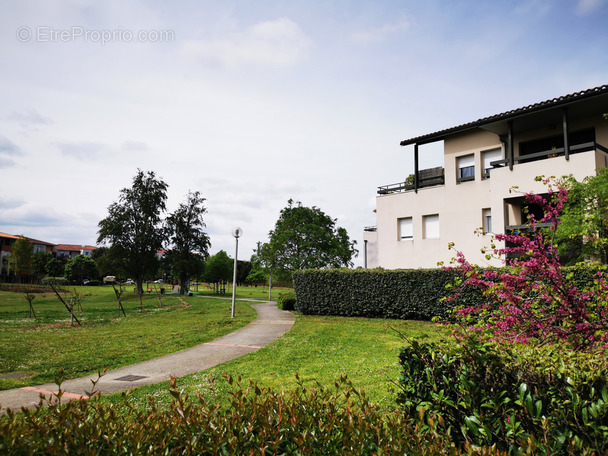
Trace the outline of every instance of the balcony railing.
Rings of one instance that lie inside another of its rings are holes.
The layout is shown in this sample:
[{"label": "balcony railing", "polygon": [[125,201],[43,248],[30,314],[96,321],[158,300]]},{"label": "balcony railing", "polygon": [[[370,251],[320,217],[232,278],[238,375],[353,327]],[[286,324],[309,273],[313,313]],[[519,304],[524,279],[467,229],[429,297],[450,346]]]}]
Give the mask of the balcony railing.
[{"label": "balcony railing", "polygon": [[[533,161],[565,155],[565,147],[561,147],[557,148],[519,156],[513,157],[514,163]],[[608,148],[601,145],[596,142],[589,142],[569,146],[569,154],[574,154],[598,149],[608,154]],[[491,162],[490,165],[495,168],[507,166],[510,160],[506,158],[504,159]]]},{"label": "balcony railing", "polygon": [[[419,170],[418,188],[445,185],[444,169],[441,167]],[[522,163],[565,155],[565,151],[564,147],[537,152],[520,156],[513,157],[513,163]],[[414,190],[414,183],[408,181],[391,184],[378,187],[377,194],[382,195],[404,192]],[[608,155],[608,149],[594,141],[573,145],[569,147],[569,154],[573,154],[595,150],[600,150]],[[497,160],[490,163],[491,168],[484,170],[484,178],[490,178],[490,169],[504,167],[508,165],[510,159],[506,158],[505,159]],[[475,178],[471,177],[471,180]]]},{"label": "balcony railing", "polygon": [[[419,170],[418,188],[421,188],[433,186],[444,185],[445,181],[444,171],[443,167],[438,167],[434,168]],[[413,182],[402,182],[398,183],[378,187],[377,193],[380,195],[403,192],[407,191],[414,190],[415,186]]]}]

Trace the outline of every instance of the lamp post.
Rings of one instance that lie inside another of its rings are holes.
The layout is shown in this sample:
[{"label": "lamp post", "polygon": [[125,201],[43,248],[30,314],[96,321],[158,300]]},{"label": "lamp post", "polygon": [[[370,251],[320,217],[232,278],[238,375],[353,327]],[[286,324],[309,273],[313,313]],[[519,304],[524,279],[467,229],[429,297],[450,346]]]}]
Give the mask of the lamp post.
[{"label": "lamp post", "polygon": [[238,246],[238,242],[239,238],[242,234],[242,228],[237,227],[233,229],[232,234],[235,238],[236,244],[235,248],[235,252],[233,272],[233,282],[232,303],[231,318],[235,318],[235,304],[236,284],[237,268]]}]

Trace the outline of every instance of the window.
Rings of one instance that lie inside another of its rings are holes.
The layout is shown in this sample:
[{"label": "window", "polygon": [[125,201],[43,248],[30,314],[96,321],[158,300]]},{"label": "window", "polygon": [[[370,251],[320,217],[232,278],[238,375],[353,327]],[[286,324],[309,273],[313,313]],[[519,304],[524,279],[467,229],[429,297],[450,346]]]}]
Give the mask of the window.
[{"label": "window", "polygon": [[413,240],[413,225],[411,217],[404,218],[398,219],[399,223],[399,239],[402,241]]},{"label": "window", "polygon": [[457,165],[458,169],[457,182],[471,181],[475,179],[474,155],[466,155],[468,156],[458,157],[457,160]]},{"label": "window", "polygon": [[482,152],[483,170],[483,176],[482,174],[483,179],[490,179],[490,173],[493,167],[492,167],[491,163],[502,159],[502,150],[500,149],[487,150],[489,151]]},{"label": "window", "polygon": [[484,234],[492,233],[492,220],[491,209],[487,208],[482,210],[483,228]]},{"label": "window", "polygon": [[439,215],[435,214],[433,215],[428,215],[423,217],[424,235],[424,239],[439,239]]}]

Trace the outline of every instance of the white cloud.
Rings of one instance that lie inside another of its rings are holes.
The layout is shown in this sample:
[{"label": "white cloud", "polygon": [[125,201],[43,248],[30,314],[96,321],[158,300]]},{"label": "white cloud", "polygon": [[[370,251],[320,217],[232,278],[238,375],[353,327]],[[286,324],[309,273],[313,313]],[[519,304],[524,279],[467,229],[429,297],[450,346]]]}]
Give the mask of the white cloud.
[{"label": "white cloud", "polygon": [[103,149],[103,145],[98,143],[85,141],[76,143],[68,142],[59,142],[55,144],[63,155],[81,160],[88,160],[98,158]]},{"label": "white cloud", "polygon": [[22,155],[20,148],[7,138],[0,134],[0,169],[12,167],[16,165],[16,162],[11,157],[16,156]]},{"label": "white cloud", "polygon": [[577,14],[582,15],[586,15],[595,12],[605,4],[605,0],[578,0],[577,6],[576,8]]},{"label": "white cloud", "polygon": [[122,150],[127,151],[133,151],[135,152],[146,151],[150,148],[148,146],[145,142],[130,140],[126,140],[122,145]]},{"label": "white cloud", "polygon": [[407,18],[403,18],[398,21],[384,24],[384,25],[353,33],[350,37],[356,42],[366,44],[374,43],[384,41],[396,35],[409,29],[410,23]]},{"label": "white cloud", "polygon": [[181,50],[187,55],[218,61],[228,67],[237,67],[250,64],[258,64],[282,67],[295,65],[304,59],[312,43],[296,23],[287,18],[281,18],[276,20],[259,22],[243,31],[234,33],[229,36],[218,39],[198,40],[191,40],[185,41]]},{"label": "white cloud", "polygon": [[27,130],[33,130],[37,128],[42,125],[49,125],[53,123],[52,120],[40,114],[37,110],[29,108],[19,112],[14,111],[7,117],[11,120],[18,122],[21,127]]}]

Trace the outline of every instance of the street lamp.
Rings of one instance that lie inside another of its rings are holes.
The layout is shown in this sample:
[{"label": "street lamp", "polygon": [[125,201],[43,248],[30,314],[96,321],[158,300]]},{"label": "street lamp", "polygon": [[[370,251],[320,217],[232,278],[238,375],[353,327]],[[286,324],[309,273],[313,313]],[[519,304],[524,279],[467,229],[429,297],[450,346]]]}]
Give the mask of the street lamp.
[{"label": "street lamp", "polygon": [[231,318],[235,318],[235,304],[236,284],[237,268],[238,246],[238,242],[239,238],[242,234],[243,230],[239,227],[237,227],[232,230],[232,234],[235,238],[236,244],[235,248],[235,252],[233,272],[233,284],[232,301],[232,305]]}]

